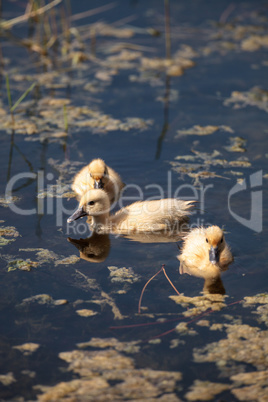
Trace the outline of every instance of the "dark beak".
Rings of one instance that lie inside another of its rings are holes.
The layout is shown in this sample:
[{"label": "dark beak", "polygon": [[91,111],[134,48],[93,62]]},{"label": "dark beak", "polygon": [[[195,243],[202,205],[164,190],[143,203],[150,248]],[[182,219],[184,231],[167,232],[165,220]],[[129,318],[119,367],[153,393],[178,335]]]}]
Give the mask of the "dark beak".
[{"label": "dark beak", "polygon": [[102,179],[98,179],[100,180],[95,180],[94,183],[94,189],[103,189],[104,187],[104,183],[103,185]]},{"label": "dark beak", "polygon": [[67,220],[68,223],[70,223],[84,216],[89,215],[86,212],[85,213],[82,207],[79,207]]},{"label": "dark beak", "polygon": [[209,259],[212,264],[217,264],[215,263],[219,262],[219,251],[218,247],[212,247],[212,245],[209,251]]}]

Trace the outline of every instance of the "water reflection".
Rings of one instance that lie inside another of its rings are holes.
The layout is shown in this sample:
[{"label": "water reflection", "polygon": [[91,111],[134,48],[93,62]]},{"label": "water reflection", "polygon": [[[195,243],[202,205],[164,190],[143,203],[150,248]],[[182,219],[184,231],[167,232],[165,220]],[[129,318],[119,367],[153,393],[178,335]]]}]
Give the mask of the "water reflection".
[{"label": "water reflection", "polygon": [[203,291],[204,293],[217,294],[226,294],[225,290],[221,277],[219,270],[218,273],[208,265],[206,270],[205,272],[195,268],[187,267],[186,265],[180,264],[180,268],[179,270],[180,274],[186,274],[197,277],[200,277],[204,279]]},{"label": "water reflection", "polygon": [[110,239],[108,234],[100,234],[93,232],[91,236],[87,238],[73,239],[69,237],[67,240],[72,244],[79,250],[80,254],[80,258],[93,263],[99,263],[105,261],[109,254],[110,250]]},{"label": "water reflection", "polygon": [[184,231],[166,231],[150,232],[146,232],[122,234],[123,235],[119,236],[130,240],[133,241],[141,243],[166,243],[179,242],[183,237],[186,233],[185,229],[184,227]]},{"label": "water reflection", "polygon": [[[72,244],[79,250],[80,254],[80,258],[93,263],[99,263],[105,261],[109,254],[110,250],[110,238],[108,233],[102,234],[93,231],[89,237],[87,238],[74,239],[70,237],[66,239]],[[168,243],[177,242],[181,241],[186,232],[170,231],[160,231],[158,232],[130,233],[128,234],[124,233],[117,235],[117,236],[133,241],[141,243]]]}]

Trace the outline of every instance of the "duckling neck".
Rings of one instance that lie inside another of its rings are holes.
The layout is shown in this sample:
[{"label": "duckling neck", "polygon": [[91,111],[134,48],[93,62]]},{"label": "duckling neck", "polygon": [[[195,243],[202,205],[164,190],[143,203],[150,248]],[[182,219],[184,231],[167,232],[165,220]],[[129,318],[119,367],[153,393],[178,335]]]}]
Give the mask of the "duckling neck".
[{"label": "duckling neck", "polygon": [[108,213],[104,213],[104,214],[93,216],[92,217],[92,224],[94,228],[97,228],[102,229],[108,226],[109,226],[110,221],[109,220],[109,215]]}]

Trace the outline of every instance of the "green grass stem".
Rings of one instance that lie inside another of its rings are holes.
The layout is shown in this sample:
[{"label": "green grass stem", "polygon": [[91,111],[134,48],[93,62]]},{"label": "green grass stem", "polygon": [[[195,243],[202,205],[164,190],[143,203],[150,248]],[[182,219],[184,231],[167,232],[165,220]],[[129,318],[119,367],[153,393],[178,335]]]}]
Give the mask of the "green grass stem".
[{"label": "green grass stem", "polygon": [[36,85],[38,83],[34,82],[21,96],[10,109],[10,112],[13,113],[14,111],[25,98],[33,89]]}]

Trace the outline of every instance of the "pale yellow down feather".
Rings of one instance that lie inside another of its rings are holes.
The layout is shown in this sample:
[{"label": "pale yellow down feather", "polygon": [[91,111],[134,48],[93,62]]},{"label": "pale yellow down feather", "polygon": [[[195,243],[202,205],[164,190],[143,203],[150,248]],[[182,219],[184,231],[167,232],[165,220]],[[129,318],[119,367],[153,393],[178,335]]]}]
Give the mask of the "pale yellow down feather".
[{"label": "pale yellow down feather", "polygon": [[[229,264],[233,261],[233,257],[229,247],[226,243],[222,229],[217,226],[211,226],[207,228],[194,228],[185,238],[181,254],[177,257],[180,262],[180,272],[181,274],[185,273],[206,279],[209,278],[218,277],[222,271],[228,269]],[[209,251],[211,247],[218,247],[219,253],[219,260],[216,264],[212,264],[209,258]]]},{"label": "pale yellow down feather", "polygon": [[88,191],[94,188],[95,179],[97,181],[102,180],[104,189],[108,195],[111,204],[119,199],[121,190],[125,186],[120,177],[113,169],[106,165],[102,159],[93,159],[88,165],[81,169],[79,173],[75,177],[72,186],[73,191],[76,193],[78,200]]},{"label": "pale yellow down feather", "polygon": [[[109,216],[110,205],[108,197],[104,190],[94,189],[83,195],[80,201],[78,211],[82,211],[92,218],[93,227],[107,229],[113,232],[122,232],[127,233],[131,231],[146,231],[167,230],[174,231],[179,229],[179,225],[187,222],[190,210],[194,205],[194,201],[186,201],[175,199],[167,199],[144,201],[136,202],[119,210],[115,215]],[[67,221],[71,222],[76,213]]]}]

